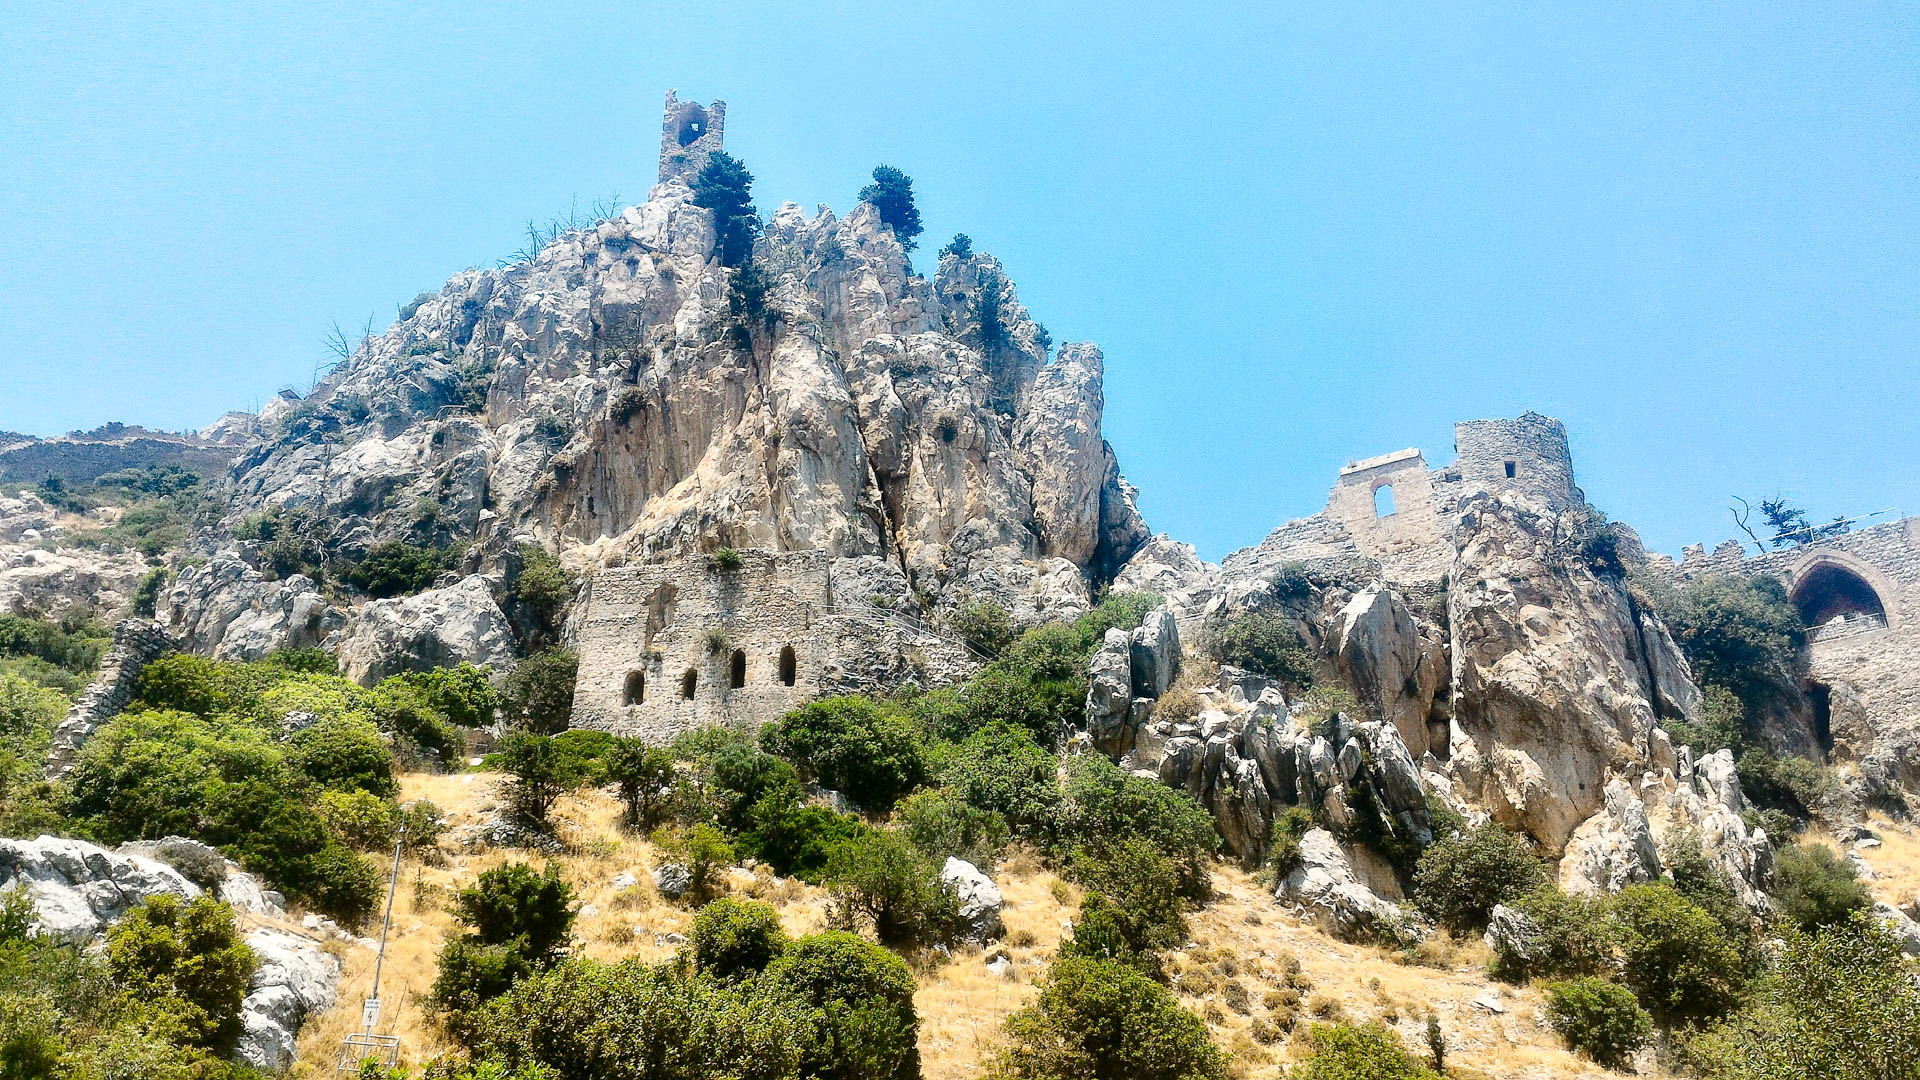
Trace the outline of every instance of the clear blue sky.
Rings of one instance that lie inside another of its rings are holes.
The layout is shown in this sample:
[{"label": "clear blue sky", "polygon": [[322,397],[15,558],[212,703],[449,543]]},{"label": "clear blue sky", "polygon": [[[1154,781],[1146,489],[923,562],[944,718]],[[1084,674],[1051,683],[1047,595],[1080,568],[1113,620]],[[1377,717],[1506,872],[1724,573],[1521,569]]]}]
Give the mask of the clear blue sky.
[{"label": "clear blue sky", "polygon": [[1097,340],[1107,354],[1107,429],[1151,523],[1217,557],[1318,506],[1344,461],[1418,444],[1435,465],[1451,458],[1451,421],[1534,409],[1566,420],[1589,498],[1663,550],[1731,536],[1727,496],[1786,493],[1822,516],[1920,504],[1920,19],[1911,5],[1561,4],[1254,5],[870,4],[211,5],[74,3],[8,6],[0,90],[0,428],[47,434],[117,420],[184,429],[311,380],[331,321],[350,326],[520,245],[525,220],[614,193],[638,202],[654,178],[661,94],[728,101],[727,146],[757,174],[760,205],[827,203],[843,213],[874,163],[893,162],[915,177],[932,247],[957,229],[1002,259],[1057,340]]}]

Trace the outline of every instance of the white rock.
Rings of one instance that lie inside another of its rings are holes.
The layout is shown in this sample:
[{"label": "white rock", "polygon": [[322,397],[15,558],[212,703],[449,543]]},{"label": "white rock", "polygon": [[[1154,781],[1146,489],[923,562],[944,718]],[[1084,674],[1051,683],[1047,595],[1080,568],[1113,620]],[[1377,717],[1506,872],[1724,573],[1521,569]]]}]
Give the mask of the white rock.
[{"label": "white rock", "polygon": [[970,862],[948,856],[940,873],[943,883],[954,892],[959,902],[959,915],[963,940],[982,942],[998,937],[1002,930],[1003,898],[1001,892],[991,879]]}]

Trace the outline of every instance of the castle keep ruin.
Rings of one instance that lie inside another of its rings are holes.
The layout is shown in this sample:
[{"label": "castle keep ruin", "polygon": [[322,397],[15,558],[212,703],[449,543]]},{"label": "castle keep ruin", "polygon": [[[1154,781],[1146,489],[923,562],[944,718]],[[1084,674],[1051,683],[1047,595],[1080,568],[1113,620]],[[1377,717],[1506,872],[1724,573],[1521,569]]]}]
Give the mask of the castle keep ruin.
[{"label": "castle keep ruin", "polygon": [[691,183],[706,164],[711,154],[722,150],[726,103],[717,100],[708,105],[680,101],[675,90],[668,90],[665,100],[660,158],[659,181],[678,178]]}]

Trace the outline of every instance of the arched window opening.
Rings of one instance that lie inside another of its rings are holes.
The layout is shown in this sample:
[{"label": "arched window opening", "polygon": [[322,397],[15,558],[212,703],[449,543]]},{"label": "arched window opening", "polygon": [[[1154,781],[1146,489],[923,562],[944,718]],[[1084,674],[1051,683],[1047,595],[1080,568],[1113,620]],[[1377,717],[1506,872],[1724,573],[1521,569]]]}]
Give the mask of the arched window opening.
[{"label": "arched window opening", "polygon": [[640,671],[631,671],[626,675],[622,698],[623,706],[633,706],[643,704],[645,692],[645,680],[644,673]]},{"label": "arched window opening", "polygon": [[1809,570],[1793,588],[1790,599],[1802,617],[1804,625],[1811,628],[1822,627],[1836,619],[1851,620],[1864,617],[1885,622],[1885,607],[1875,590],[1859,575],[1841,566],[1823,562]]},{"label": "arched window opening", "polygon": [[729,688],[738,689],[745,687],[746,677],[746,653],[742,650],[736,650],[731,654],[729,669]]},{"label": "arched window opening", "polygon": [[1504,462],[1504,471],[1506,479],[1514,479],[1517,475],[1517,462],[1513,460],[1508,460]]},{"label": "arched window opening", "polygon": [[683,675],[681,682],[681,694],[684,699],[694,699],[697,687],[697,670],[693,668],[688,668]]},{"label": "arched window opening", "polygon": [[708,115],[705,109],[696,106],[686,110],[682,117],[678,137],[678,144],[684,147],[699,139],[707,131]]},{"label": "arched window opening", "polygon": [[1374,505],[1376,516],[1381,518],[1392,516],[1396,511],[1394,493],[1391,485],[1381,485],[1374,490]]},{"label": "arched window opening", "polygon": [[789,645],[782,648],[779,659],[779,678],[784,685],[790,687],[795,686],[797,675],[797,660],[794,648]]}]

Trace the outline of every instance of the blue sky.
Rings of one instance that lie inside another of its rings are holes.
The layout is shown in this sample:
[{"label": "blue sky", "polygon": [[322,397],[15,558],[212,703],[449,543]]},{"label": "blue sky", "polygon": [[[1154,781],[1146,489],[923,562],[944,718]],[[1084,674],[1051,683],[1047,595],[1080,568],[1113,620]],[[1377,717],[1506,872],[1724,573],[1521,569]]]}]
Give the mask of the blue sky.
[{"label": "blue sky", "polygon": [[1318,507],[1343,462],[1417,444],[1435,465],[1451,458],[1451,421],[1537,410],[1566,420],[1588,497],[1663,551],[1730,536],[1729,495],[1788,494],[1821,516],[1920,506],[1920,16],[1911,5],[1617,4],[1228,5],[580,4],[98,4],[10,5],[0,29],[10,59],[0,78],[0,428],[46,434],[118,420],[185,429],[312,379],[332,320],[351,326],[521,245],[525,221],[613,194],[638,202],[654,178],[661,94],[728,101],[727,146],[757,174],[760,203],[849,206],[872,164],[889,161],[914,175],[931,243],[962,230],[1008,265],[1024,300],[1061,340],[1096,340],[1107,353],[1107,431],[1153,525],[1216,557]]}]

